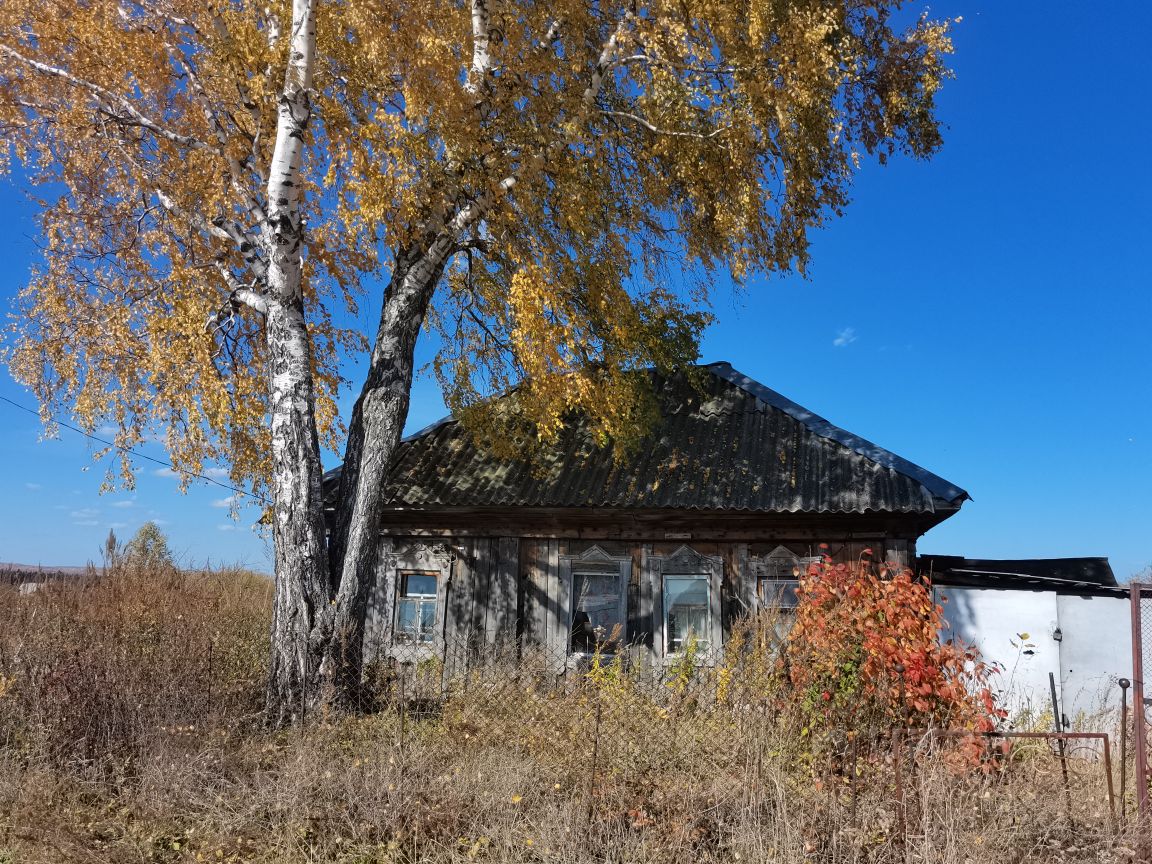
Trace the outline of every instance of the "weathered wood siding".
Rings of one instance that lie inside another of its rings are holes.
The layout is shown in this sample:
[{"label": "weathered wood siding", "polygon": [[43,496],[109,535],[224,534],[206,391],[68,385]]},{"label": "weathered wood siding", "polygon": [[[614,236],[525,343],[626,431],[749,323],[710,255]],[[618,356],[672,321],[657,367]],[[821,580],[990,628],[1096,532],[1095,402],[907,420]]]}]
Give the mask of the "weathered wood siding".
[{"label": "weathered wood siding", "polygon": [[592,561],[597,572],[619,572],[626,595],[626,639],[634,650],[656,660],[664,654],[663,577],[668,574],[709,573],[713,628],[710,638],[718,646],[730,637],[734,623],[760,606],[758,582],[772,556],[790,553],[799,561],[829,554],[834,561],[855,562],[870,549],[874,560],[911,560],[916,548],[913,540],[886,538],[818,541],[807,539],[748,542],[741,540],[640,540],[470,536],[433,538],[423,535],[381,537],[375,586],[367,607],[365,650],[370,658],[401,655],[393,646],[399,583],[397,575],[407,569],[439,572],[435,643],[418,649],[427,654],[460,650],[477,651],[487,646],[536,645],[561,662],[568,652],[572,614],[572,572]]}]

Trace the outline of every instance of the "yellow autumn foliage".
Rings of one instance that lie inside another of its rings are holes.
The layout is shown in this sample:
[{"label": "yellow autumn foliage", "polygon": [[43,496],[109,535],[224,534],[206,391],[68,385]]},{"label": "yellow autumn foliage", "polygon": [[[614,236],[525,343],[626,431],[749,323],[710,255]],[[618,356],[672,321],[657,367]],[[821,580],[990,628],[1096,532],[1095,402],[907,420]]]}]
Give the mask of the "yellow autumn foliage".
[{"label": "yellow autumn foliage", "polygon": [[[933,99],[947,72],[948,24],[900,14],[896,0],[644,0],[549,0],[336,0],[315,3],[316,58],[302,177],[305,312],[311,332],[321,442],[335,448],[343,434],[336,403],[343,357],[369,348],[366,322],[397,262],[425,253],[439,237],[452,240],[429,322],[441,339],[435,367],[453,409],[479,409],[487,396],[518,384],[523,414],[544,438],[555,434],[570,409],[589,411],[603,440],[625,440],[643,413],[641,388],[621,370],[673,366],[694,359],[714,274],[726,271],[739,282],[756,273],[805,268],[809,231],[846,206],[848,186],[861,153],[928,155],[940,144]],[[244,245],[229,237],[230,225],[252,231],[265,216],[269,166],[287,56],[291,3],[247,0],[6,0],[0,7],[0,171],[14,170],[38,195],[43,252],[10,322],[8,363],[50,413],[67,407],[86,429],[113,424],[117,446],[130,448],[159,433],[178,467],[195,471],[210,460],[230,464],[233,482],[264,486],[269,458],[267,355],[261,315],[234,300],[255,278]]]}]

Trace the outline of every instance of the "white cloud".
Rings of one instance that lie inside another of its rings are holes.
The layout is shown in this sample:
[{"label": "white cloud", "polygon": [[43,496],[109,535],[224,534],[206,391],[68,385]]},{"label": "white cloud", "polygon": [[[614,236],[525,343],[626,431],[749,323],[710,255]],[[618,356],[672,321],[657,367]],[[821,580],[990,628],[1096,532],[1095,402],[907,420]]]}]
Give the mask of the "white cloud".
[{"label": "white cloud", "polygon": [[110,503],[113,508],[130,508],[135,506],[135,499],[126,499]]},{"label": "white cloud", "polygon": [[70,513],[71,518],[75,519],[88,520],[96,518],[100,515],[100,511],[95,508],[84,508],[75,510]]},{"label": "white cloud", "polygon": [[96,520],[80,520],[78,521],[73,521],[73,525],[77,526],[86,527],[93,527],[98,525],[100,523]]},{"label": "white cloud", "polygon": [[120,529],[128,527],[130,523],[124,522],[113,522],[109,523],[109,529]]},{"label": "white cloud", "polygon": [[218,530],[223,531],[229,532],[237,530],[235,524],[218,524],[217,526]]},{"label": "white cloud", "polygon": [[153,476],[167,478],[176,478],[180,475],[170,467],[163,467],[152,471]]},{"label": "white cloud", "polygon": [[217,508],[232,508],[238,501],[238,495],[232,495],[225,498],[212,501],[212,507]]},{"label": "white cloud", "polygon": [[43,488],[41,484],[29,482],[24,484],[26,489],[29,491],[38,491]]},{"label": "white cloud", "polygon": [[832,343],[836,347],[844,347],[856,341],[857,337],[855,327],[845,327],[839,330]]},{"label": "white cloud", "polygon": [[208,468],[203,471],[204,476],[217,479],[226,478],[230,475],[227,469],[216,467]]}]

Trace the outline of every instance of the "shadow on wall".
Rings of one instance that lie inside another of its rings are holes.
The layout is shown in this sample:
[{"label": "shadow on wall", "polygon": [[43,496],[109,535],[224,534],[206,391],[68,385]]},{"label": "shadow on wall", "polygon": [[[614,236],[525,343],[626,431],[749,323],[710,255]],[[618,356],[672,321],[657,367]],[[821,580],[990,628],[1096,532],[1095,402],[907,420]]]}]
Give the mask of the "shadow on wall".
[{"label": "shadow on wall", "polygon": [[950,626],[940,637],[945,640],[953,638],[976,647],[985,661],[996,670],[992,683],[1002,704],[1014,716],[1024,720],[1050,708],[1049,672],[1060,675],[1059,644],[1052,638],[1058,626],[1058,612],[1055,593],[1048,592],[1016,591],[940,586],[934,589],[938,602],[945,597],[944,616]]},{"label": "shadow on wall", "polygon": [[977,647],[985,661],[997,669],[993,685],[1003,704],[1019,724],[1034,723],[1051,709],[1049,672],[1055,675],[1062,713],[1073,729],[1088,731],[1112,724],[1107,714],[1119,708],[1118,678],[1131,676],[1131,641],[1127,601],[1121,597],[1060,595],[1052,591],[999,590],[964,587],[935,586],[934,593],[943,606],[948,628],[940,634],[943,641],[954,638]]}]

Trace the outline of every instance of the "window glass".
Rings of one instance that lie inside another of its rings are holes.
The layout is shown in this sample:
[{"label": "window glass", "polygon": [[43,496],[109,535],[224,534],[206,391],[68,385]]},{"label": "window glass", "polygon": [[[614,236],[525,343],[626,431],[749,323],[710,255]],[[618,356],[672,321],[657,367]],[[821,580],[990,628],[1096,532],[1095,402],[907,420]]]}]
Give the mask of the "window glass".
[{"label": "window glass", "polygon": [[704,575],[666,576],[664,582],[664,613],[667,652],[672,653],[682,651],[693,636],[701,649],[708,649],[711,630],[711,618],[709,577]]},{"label": "window glass", "polygon": [[622,580],[619,573],[578,573],[573,573],[573,614],[571,630],[571,650],[575,652],[593,652],[599,642],[603,650],[614,650],[616,644],[624,638],[623,591]]},{"label": "window glass", "polygon": [[760,583],[761,600],[764,607],[790,611],[795,609],[798,604],[797,591],[798,581],[793,579],[786,580],[782,579],[762,579]]},{"label": "window glass", "polygon": [[413,572],[401,574],[398,602],[395,639],[397,643],[408,644],[431,644],[435,638],[437,582],[437,574]]},{"label": "window glass", "polygon": [[409,597],[418,596],[436,596],[436,575],[425,573],[407,573],[405,577],[404,595]]}]

